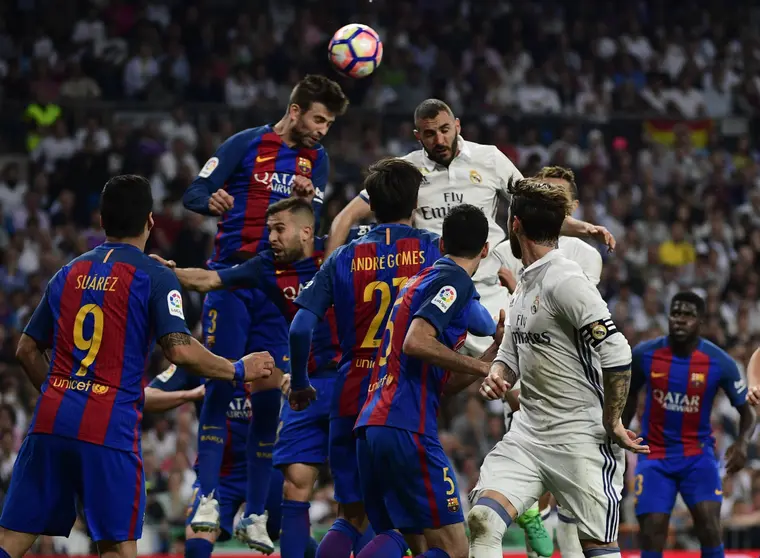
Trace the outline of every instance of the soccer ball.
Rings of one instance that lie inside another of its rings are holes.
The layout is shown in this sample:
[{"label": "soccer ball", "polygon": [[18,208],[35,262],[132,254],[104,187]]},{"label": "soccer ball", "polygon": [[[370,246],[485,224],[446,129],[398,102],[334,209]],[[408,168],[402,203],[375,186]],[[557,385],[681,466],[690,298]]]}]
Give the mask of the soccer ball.
[{"label": "soccer ball", "polygon": [[329,44],[328,55],[330,61],[338,72],[352,78],[361,78],[369,76],[380,64],[383,52],[383,46],[378,34],[369,26],[354,23],[344,26],[335,33]]}]

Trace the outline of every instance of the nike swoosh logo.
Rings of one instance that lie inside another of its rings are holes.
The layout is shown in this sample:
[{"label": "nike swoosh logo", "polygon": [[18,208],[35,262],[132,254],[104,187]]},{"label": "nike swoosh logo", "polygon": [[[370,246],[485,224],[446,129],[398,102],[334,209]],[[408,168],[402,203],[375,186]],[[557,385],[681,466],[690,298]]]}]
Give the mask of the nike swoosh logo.
[{"label": "nike swoosh logo", "polygon": [[207,430],[211,430],[222,429],[222,427],[214,426],[204,426],[203,425],[202,430],[206,431]]},{"label": "nike swoosh logo", "polygon": [[723,494],[723,491],[721,490],[717,490],[716,488],[715,493],[716,494],[714,495],[719,496]]},{"label": "nike swoosh logo", "polygon": [[277,157],[273,156],[267,157],[257,156],[256,161],[258,163],[263,163],[274,159]]},{"label": "nike swoosh logo", "polygon": [[262,447],[274,446],[275,445],[274,441],[273,443],[265,443],[261,442],[260,441],[259,446]]},{"label": "nike swoosh logo", "polygon": [[653,372],[651,375],[651,377],[656,379],[657,378],[665,377],[668,374],[666,373],[657,373]]},{"label": "nike swoosh logo", "polygon": [[283,356],[283,361],[286,362],[290,361],[290,358],[287,356]]}]

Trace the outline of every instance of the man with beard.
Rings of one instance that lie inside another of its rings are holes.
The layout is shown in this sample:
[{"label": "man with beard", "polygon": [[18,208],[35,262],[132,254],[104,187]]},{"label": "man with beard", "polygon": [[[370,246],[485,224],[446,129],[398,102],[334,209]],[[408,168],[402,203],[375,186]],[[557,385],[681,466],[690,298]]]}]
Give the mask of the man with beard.
[{"label": "man with beard", "polygon": [[[243,263],[269,248],[266,213],[269,206],[294,194],[312,200],[317,228],[329,171],[328,155],[319,143],[337,117],[345,112],[348,102],[339,85],[325,77],[309,75],[299,82],[292,91],[286,113],[278,123],[242,131],[228,139],[206,163],[184,195],[183,201],[186,208],[205,215],[221,216],[209,268],[220,271]],[[204,302],[203,327],[206,345],[218,355],[231,359],[240,358],[249,347],[261,347],[274,357],[279,372],[253,386],[250,401],[255,420],[250,423],[247,452],[248,465],[245,513],[234,534],[251,548],[267,553],[273,552],[273,544],[267,533],[265,507],[271,475],[272,457],[280,409],[282,372],[288,372],[288,325],[275,305],[258,288],[209,293]],[[226,440],[224,426],[233,391],[230,383],[209,382],[200,420],[198,452],[201,500],[191,521],[191,528],[197,532],[215,532],[219,527],[218,503],[211,494],[217,488]],[[189,541],[193,558],[206,558],[211,552],[210,545]],[[203,429],[220,429],[217,436],[202,436]]]},{"label": "man with beard", "polygon": [[722,502],[722,486],[719,460],[715,453],[710,416],[718,389],[722,389],[739,414],[739,428],[736,440],[726,453],[726,474],[731,475],[744,468],[747,457],[747,446],[755,426],[755,414],[748,400],[747,386],[732,358],[720,348],[699,335],[705,312],[705,302],[694,292],[679,292],[671,301],[668,335],[639,344],[633,351],[632,382],[623,420],[627,426],[636,412],[639,390],[646,385],[646,399],[641,423],[643,436],[652,452],[639,458],[636,468],[634,493],[641,536],[642,558],[661,558],[667,538],[669,520],[678,492],[690,509],[703,558],[719,558],[724,556],[720,515]]},{"label": "man with beard", "polygon": [[523,387],[520,396],[520,412],[516,414],[512,428],[487,456],[480,470],[480,478],[470,497],[474,504],[467,517],[471,532],[470,551],[471,558],[493,558],[502,556],[501,541],[507,527],[549,490],[562,506],[576,515],[584,555],[620,558],[617,542],[619,503],[622,491],[624,463],[623,448],[640,454],[649,451],[632,432],[626,430],[621,420],[630,382],[631,349],[612,321],[606,303],[577,263],[566,258],[557,248],[561,226],[571,207],[571,200],[564,185],[546,183],[540,179],[522,179],[510,185],[509,234],[511,249],[525,267],[510,301],[507,332],[480,393],[490,400],[502,399],[519,377]]}]

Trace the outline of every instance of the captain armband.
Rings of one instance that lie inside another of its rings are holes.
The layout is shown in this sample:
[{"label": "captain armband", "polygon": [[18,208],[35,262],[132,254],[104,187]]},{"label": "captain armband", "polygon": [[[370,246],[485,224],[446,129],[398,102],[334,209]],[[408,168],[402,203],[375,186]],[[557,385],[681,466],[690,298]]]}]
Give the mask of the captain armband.
[{"label": "captain armband", "polygon": [[585,326],[580,330],[583,340],[589,345],[594,348],[598,347],[607,339],[611,336],[619,332],[611,318],[607,318],[595,321]]}]

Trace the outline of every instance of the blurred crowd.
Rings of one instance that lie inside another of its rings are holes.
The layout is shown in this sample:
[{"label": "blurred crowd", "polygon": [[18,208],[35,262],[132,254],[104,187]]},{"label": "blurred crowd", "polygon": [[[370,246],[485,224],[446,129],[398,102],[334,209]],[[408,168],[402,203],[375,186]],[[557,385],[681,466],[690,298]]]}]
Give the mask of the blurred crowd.
[{"label": "blurred crowd", "polygon": [[[418,102],[432,95],[446,100],[462,118],[464,139],[497,145],[527,175],[550,163],[575,169],[581,202],[576,217],[606,226],[619,240],[614,254],[600,247],[605,263],[600,289],[631,345],[666,332],[668,300],[678,289],[694,289],[706,298],[708,315],[703,334],[730,352],[742,369],[760,342],[760,156],[752,134],[729,137],[718,123],[707,127],[708,140],[696,144],[688,126],[677,126],[668,145],[641,134],[641,120],[631,119],[623,133],[610,134],[604,124],[620,115],[677,119],[752,118],[760,104],[758,11],[743,3],[716,10],[714,1],[634,1],[624,5],[587,0],[572,3],[489,0],[436,0],[355,2],[347,0],[256,2],[209,0],[14,0],[0,4],[0,311],[0,498],[7,484],[36,396],[13,359],[16,342],[48,279],[62,264],[103,241],[97,209],[99,191],[109,176],[133,171],[150,177],[156,204],[150,250],[174,259],[179,266],[203,267],[215,231],[215,221],[185,211],[180,196],[219,144],[237,130],[278,119],[293,84],[307,71],[328,73],[325,45],[332,32],[350,20],[372,25],[385,40],[385,59],[374,77],[360,82],[341,81],[353,105],[326,140],[332,167],[322,231],[359,188],[362,169],[378,158],[416,150],[411,115]],[[147,514],[155,549],[169,550],[180,532],[192,488],[198,424],[190,406],[165,415],[145,418],[144,460],[149,499]],[[463,492],[475,485],[481,460],[504,432],[502,408],[486,405],[472,392],[455,397],[442,408],[442,441],[453,460]],[[750,469],[725,482],[723,515],[728,531],[727,546],[760,546],[760,451],[752,446]],[[736,431],[735,414],[723,398],[713,414],[718,452],[722,455]],[[325,474],[311,509],[313,522],[327,524],[336,514],[329,479]],[[676,545],[693,547],[689,521],[682,509],[675,515]],[[201,299],[186,292],[187,321],[197,330]],[[66,550],[88,549],[81,526]],[[166,365],[157,355],[146,374],[146,381]],[[627,497],[623,516],[626,523],[635,523]]]}]

